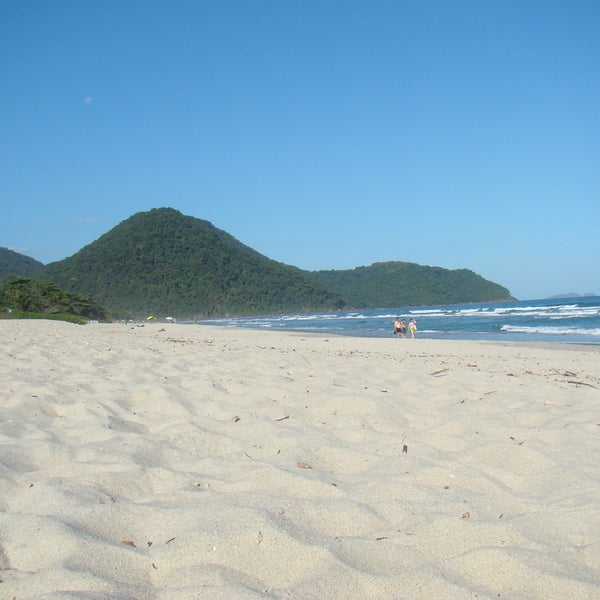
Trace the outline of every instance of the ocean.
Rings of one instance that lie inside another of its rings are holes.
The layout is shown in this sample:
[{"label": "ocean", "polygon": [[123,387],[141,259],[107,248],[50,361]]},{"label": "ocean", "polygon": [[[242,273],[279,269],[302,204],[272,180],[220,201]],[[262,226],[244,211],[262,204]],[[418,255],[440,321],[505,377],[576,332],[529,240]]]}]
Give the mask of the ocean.
[{"label": "ocean", "polygon": [[564,343],[600,344],[600,296],[584,296],[573,298],[435,306],[401,307],[387,309],[280,315],[210,319],[197,322],[206,325],[308,332],[368,337],[392,337],[393,322],[398,315],[407,321],[413,317],[417,322],[417,338],[444,339],[553,342]]}]

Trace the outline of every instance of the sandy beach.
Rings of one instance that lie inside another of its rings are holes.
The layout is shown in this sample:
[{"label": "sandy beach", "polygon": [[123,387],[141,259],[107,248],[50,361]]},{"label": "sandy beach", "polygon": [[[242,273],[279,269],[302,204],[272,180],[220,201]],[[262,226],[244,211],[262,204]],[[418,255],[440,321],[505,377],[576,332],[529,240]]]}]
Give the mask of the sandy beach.
[{"label": "sandy beach", "polygon": [[283,598],[288,599],[587,599],[600,598],[600,347],[358,338],[164,324],[79,326],[56,321],[0,321],[0,599],[68,599],[170,600]]}]

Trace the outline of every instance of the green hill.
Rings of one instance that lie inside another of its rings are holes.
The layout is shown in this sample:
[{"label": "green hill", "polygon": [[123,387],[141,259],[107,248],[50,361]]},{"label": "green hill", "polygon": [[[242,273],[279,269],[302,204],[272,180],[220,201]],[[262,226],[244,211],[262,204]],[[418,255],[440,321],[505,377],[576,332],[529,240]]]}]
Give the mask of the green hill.
[{"label": "green hill", "polygon": [[44,266],[36,260],[0,247],[0,283],[11,275],[27,276],[58,283],[63,290],[86,295],[122,316],[143,317],[152,314],[163,316],[191,317],[333,310],[347,308],[375,308],[511,300],[508,289],[487,280],[467,269],[452,270],[404,262],[383,262],[348,270],[305,271],[267,258],[206,221],[185,215],[171,208],[159,208],[133,215],[69,258]]},{"label": "green hill", "polygon": [[7,248],[0,247],[0,285],[6,282],[10,277],[15,276],[32,277],[43,268],[44,264],[32,258],[16,252]]},{"label": "green hill", "polygon": [[304,271],[267,258],[206,221],[184,215],[172,208],[161,208],[135,214],[69,258],[49,264],[44,268],[42,278],[58,282],[64,289],[90,295],[102,304],[127,316],[139,317],[154,314],[184,317],[236,314],[253,314],[294,311],[327,310],[344,307],[344,301]]},{"label": "green hill", "polygon": [[314,279],[344,298],[348,305],[357,308],[375,308],[426,305],[448,304],[510,300],[512,298],[508,289],[487,280],[467,269],[452,270],[403,262],[383,262],[348,270],[337,270],[317,271],[312,273]]}]

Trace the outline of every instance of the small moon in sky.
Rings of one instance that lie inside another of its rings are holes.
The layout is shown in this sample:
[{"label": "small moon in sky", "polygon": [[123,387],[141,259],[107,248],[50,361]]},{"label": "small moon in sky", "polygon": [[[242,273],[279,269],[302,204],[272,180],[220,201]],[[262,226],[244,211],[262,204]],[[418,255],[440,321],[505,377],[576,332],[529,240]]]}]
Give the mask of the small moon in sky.
[{"label": "small moon in sky", "polygon": [[92,103],[93,102],[93,98],[90,96],[86,96],[83,101],[84,103],[84,104],[88,105]]}]

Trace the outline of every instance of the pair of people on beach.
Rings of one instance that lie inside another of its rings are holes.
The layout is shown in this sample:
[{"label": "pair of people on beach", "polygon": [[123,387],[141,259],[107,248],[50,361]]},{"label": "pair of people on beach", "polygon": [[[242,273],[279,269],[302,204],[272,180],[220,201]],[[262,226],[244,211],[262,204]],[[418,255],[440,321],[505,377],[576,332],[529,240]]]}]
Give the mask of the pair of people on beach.
[{"label": "pair of people on beach", "polygon": [[[405,338],[406,336],[407,328],[406,321],[397,317],[394,323],[394,328],[393,332],[399,338]],[[414,318],[409,321],[408,328],[412,338],[414,339],[417,328],[416,320]]]}]

